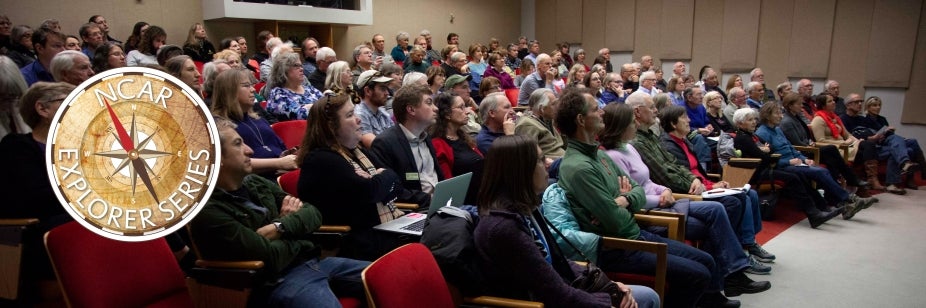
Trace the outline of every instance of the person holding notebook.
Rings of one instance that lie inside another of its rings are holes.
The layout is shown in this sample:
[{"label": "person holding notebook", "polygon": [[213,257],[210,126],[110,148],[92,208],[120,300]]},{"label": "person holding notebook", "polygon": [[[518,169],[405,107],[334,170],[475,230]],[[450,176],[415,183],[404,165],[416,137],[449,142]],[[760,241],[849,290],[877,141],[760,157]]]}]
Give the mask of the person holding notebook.
[{"label": "person holding notebook", "polygon": [[[350,234],[345,238],[340,255],[363,260],[374,260],[404,243],[418,240],[374,230],[373,226],[396,219],[404,214],[393,205],[401,184],[399,175],[384,165],[358,145],[360,141],[360,120],[354,113],[354,105],[347,94],[327,94],[314,104],[309,113],[312,120],[308,122],[307,132],[297,155],[301,170],[297,188],[299,197],[304,201],[315,205],[321,212],[325,224],[348,225],[352,228]],[[349,189],[349,193],[336,193]]]}]

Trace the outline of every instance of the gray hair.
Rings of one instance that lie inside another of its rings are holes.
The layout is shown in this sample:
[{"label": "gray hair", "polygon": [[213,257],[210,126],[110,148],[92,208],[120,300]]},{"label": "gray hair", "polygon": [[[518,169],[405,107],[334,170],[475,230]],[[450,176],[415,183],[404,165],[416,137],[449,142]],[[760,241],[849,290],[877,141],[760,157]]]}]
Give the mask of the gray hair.
[{"label": "gray hair", "polygon": [[50,70],[55,80],[59,81],[63,80],[65,72],[69,71],[73,69],[76,58],[82,57],[88,60],[89,62],[89,58],[81,52],[72,50],[66,50],[57,54],[51,61],[49,70]]},{"label": "gray hair", "polygon": [[626,98],[625,103],[626,104],[631,107],[634,108],[640,107],[645,105],[645,99],[650,96],[640,91],[636,91]]},{"label": "gray hair", "polygon": [[529,107],[532,111],[536,113],[541,111],[545,107],[552,102],[549,98],[547,94],[549,93],[553,93],[553,91],[547,88],[538,88],[530,94],[529,99]]},{"label": "gray hair", "polygon": [[300,56],[295,53],[283,53],[273,58],[271,70],[267,85],[268,89],[284,86],[287,82],[286,72],[290,67],[297,66],[301,66]]},{"label": "gray hair", "polygon": [[324,60],[328,57],[336,57],[336,54],[334,50],[328,47],[322,47],[320,48],[319,48],[316,54],[316,59],[319,59]]},{"label": "gray hair", "polygon": [[761,70],[762,69],[757,67],[750,71],[750,74],[751,80],[754,80],[758,74]]},{"label": "gray hair", "polygon": [[656,74],[654,71],[650,70],[651,71],[648,71],[641,73],[640,80],[641,82],[643,79],[654,78],[654,79],[656,78]]},{"label": "gray hair", "polygon": [[28,86],[16,63],[11,59],[0,54],[0,113],[7,112],[7,111],[12,112],[15,103],[20,100],[20,99],[27,90]]},{"label": "gray hair", "polygon": [[[549,55],[544,53],[540,53],[536,58],[536,63],[539,65],[540,62],[544,60],[552,60],[552,57]],[[541,77],[543,75],[542,71],[541,73]]]},{"label": "gray hair", "polygon": [[762,85],[761,83],[752,81],[752,82],[747,83],[745,89],[744,89],[748,94],[748,92],[752,92],[754,90],[758,87]]},{"label": "gray hair", "polygon": [[423,29],[419,34],[419,35],[424,36],[430,35],[431,34],[429,30],[425,29]]},{"label": "gray hair", "polygon": [[450,58],[452,62],[456,62],[462,59],[464,59],[466,58],[466,54],[458,51],[458,52],[453,53]]},{"label": "gray hair", "polygon": [[409,39],[410,34],[409,33],[404,31],[400,31],[396,36],[396,39],[397,41],[405,39]]},{"label": "gray hair", "polygon": [[413,84],[418,82],[421,80],[425,80],[425,84],[428,76],[420,72],[413,71],[406,74],[405,74],[402,85],[404,86],[409,84]]},{"label": "gray hair", "polygon": [[829,90],[834,84],[839,83],[835,80],[827,80],[824,87],[824,90]]},{"label": "gray hair", "polygon": [[[712,100],[719,97],[723,102],[723,97],[719,92],[715,91],[711,91],[709,92],[703,96],[702,100],[702,104],[703,104],[706,109],[707,107],[707,103]],[[734,91],[731,91],[731,96],[733,95],[732,92]],[[734,89],[739,89],[738,87]]]},{"label": "gray hair", "polygon": [[332,90],[336,87],[341,90],[346,89],[350,85],[344,85],[340,84],[340,75],[345,71],[349,71],[351,66],[345,61],[336,61],[329,65],[325,82],[325,89]]},{"label": "gray hair", "polygon": [[270,59],[273,59],[280,55],[283,51],[287,49],[292,52],[294,45],[294,44],[290,42],[286,42],[272,48],[271,55]]},{"label": "gray hair", "polygon": [[271,51],[276,47],[284,43],[283,42],[279,37],[274,37],[269,39],[268,39],[266,43],[265,42],[266,49]]},{"label": "gray hair", "polygon": [[748,117],[754,117],[758,119],[758,113],[755,109],[751,108],[741,108],[736,110],[733,116],[732,120],[734,125],[737,126],[745,121]]},{"label": "gray hair", "polygon": [[488,95],[484,98],[480,104],[479,109],[479,115],[483,125],[488,117],[489,112],[497,109],[500,102],[499,97],[504,97],[504,92],[496,92]]},{"label": "gray hair", "polygon": [[741,88],[739,87],[735,87],[730,89],[729,97],[732,99],[732,97],[736,95],[741,94],[745,95],[745,91]]}]

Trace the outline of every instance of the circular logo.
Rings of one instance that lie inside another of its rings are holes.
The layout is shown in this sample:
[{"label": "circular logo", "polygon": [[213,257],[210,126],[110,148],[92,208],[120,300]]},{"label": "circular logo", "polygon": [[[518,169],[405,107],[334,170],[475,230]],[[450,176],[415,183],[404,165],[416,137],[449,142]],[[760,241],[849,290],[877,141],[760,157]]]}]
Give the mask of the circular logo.
[{"label": "circular logo", "polygon": [[120,241],[144,241],[166,236],[185,225],[201,210],[216,184],[221,148],[215,123],[207,107],[196,92],[178,79],[164,72],[146,68],[132,67],[109,70],[96,75],[83,83],[65,99],[54,118],[49,133],[46,155],[49,176],[56,195],[71,216],[85,227],[102,236]]}]

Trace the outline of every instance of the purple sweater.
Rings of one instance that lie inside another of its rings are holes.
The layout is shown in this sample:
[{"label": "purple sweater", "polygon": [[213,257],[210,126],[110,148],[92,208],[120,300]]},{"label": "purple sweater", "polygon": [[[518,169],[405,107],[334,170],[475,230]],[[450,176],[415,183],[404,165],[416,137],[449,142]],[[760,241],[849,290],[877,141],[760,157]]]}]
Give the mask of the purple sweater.
[{"label": "purple sweater", "polygon": [[632,180],[637,182],[644,189],[646,197],[646,204],[643,208],[654,208],[658,206],[660,196],[667,187],[652,182],[648,168],[635,148],[630,144],[625,144],[624,149],[616,150],[618,149],[607,150],[606,152],[616,165],[629,174]]},{"label": "purple sweater", "polygon": [[[520,214],[508,211],[493,210],[487,215],[481,215],[474,233],[474,242],[492,294],[522,298],[528,294],[534,295],[532,300],[542,301],[547,307],[611,307],[610,296],[605,293],[588,293],[570,286],[545,259],[536,245],[532,236],[524,225]],[[570,262],[575,273],[581,272],[577,264]],[[555,245],[555,241],[550,238],[547,242]]]}]

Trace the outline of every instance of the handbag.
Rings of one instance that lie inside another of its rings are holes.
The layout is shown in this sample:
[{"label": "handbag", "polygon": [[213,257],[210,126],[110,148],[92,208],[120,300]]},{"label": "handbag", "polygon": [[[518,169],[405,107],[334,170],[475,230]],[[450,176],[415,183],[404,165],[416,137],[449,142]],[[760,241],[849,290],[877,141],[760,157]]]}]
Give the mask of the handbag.
[{"label": "handbag", "polygon": [[540,215],[548,226],[552,229],[573,249],[585,260],[586,265],[584,270],[569,284],[573,287],[591,293],[603,292],[610,295],[612,306],[619,307],[624,294],[612,280],[607,276],[605,272],[598,267],[573,244],[544,216]]}]

